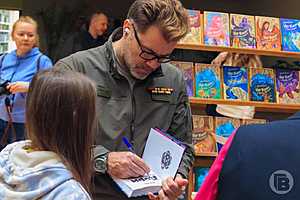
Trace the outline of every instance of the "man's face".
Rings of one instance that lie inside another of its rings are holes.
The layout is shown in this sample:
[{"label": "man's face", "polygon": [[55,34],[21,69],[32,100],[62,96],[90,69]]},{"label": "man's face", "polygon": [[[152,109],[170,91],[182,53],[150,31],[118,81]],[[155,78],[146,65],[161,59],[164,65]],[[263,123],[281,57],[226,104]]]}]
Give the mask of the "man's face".
[{"label": "man's face", "polygon": [[142,80],[146,78],[150,73],[154,71],[159,67],[161,62],[166,62],[169,58],[169,56],[175,47],[178,42],[167,42],[164,38],[161,32],[158,27],[154,26],[150,26],[144,33],[139,33],[136,29],[134,24],[131,24],[128,39],[125,47],[124,48],[124,59],[125,63],[128,67],[131,74],[134,78]]},{"label": "man's face", "polygon": [[100,14],[93,17],[93,26],[98,36],[100,36],[104,34],[107,30],[108,26],[108,19],[104,14]]}]

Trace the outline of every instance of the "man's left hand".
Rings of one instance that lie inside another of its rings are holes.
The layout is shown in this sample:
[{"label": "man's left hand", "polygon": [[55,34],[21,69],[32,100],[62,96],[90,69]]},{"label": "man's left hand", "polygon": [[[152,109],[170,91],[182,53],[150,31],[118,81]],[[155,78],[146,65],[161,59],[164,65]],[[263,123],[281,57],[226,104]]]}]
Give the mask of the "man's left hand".
[{"label": "man's left hand", "polygon": [[151,200],[176,200],[182,193],[185,189],[188,183],[188,180],[181,177],[181,175],[177,175],[174,181],[172,177],[169,177],[165,180],[164,180],[162,184],[162,188],[159,192],[158,195],[154,195],[153,193],[148,193],[148,198]]}]

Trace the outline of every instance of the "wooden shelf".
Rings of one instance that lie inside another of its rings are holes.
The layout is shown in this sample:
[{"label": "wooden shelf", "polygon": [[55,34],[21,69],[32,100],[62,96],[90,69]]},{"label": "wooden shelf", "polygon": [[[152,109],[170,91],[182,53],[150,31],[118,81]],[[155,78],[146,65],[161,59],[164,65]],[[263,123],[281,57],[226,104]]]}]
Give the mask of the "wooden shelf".
[{"label": "wooden shelf", "polygon": [[210,51],[223,52],[223,51],[240,53],[247,54],[252,54],[270,56],[281,57],[285,57],[300,58],[300,52],[292,52],[278,51],[266,50],[262,50],[247,48],[242,48],[226,47],[218,46],[198,45],[187,45],[179,44],[175,47],[178,49],[198,50],[203,51]]},{"label": "wooden shelf", "polygon": [[300,110],[300,104],[288,104],[268,103],[264,102],[244,101],[226,100],[220,99],[222,100],[216,99],[204,99],[195,97],[191,97],[189,98],[192,109],[194,109],[201,108],[208,104],[223,104],[230,105],[249,106],[255,106],[255,111],[262,112],[271,112],[290,113],[295,113]]}]

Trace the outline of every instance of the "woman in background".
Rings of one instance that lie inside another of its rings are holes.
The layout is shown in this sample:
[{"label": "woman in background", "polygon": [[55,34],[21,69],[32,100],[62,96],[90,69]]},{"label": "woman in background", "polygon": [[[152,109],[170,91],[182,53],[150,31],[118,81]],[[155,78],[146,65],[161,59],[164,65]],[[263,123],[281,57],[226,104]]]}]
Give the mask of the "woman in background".
[{"label": "woman in background", "polygon": [[91,162],[91,151],[94,139],[95,105],[96,90],[92,81],[80,73],[68,70],[51,69],[38,73],[33,79],[29,88],[26,105],[26,127],[27,135],[29,140],[16,142],[8,145],[4,148],[0,154],[0,200],[7,200],[15,199],[30,200],[37,199],[48,200],[59,200],[63,199],[72,200],[91,200],[88,193],[91,180],[92,169]]},{"label": "woman in background", "polygon": [[26,94],[28,90],[29,84],[32,78],[37,71],[49,68],[52,64],[51,60],[46,56],[41,53],[38,47],[39,39],[37,31],[38,27],[37,22],[28,16],[21,16],[13,25],[11,36],[16,45],[16,50],[13,51],[7,54],[3,54],[0,58],[0,140],[0,150],[5,147],[5,145],[14,141],[23,140],[24,138],[24,128],[25,118],[24,120]]}]

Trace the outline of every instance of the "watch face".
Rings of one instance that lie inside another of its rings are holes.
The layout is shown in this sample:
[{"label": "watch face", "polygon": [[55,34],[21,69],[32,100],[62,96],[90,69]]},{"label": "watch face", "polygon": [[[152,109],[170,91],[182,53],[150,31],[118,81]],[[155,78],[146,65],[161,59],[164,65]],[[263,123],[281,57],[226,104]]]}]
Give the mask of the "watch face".
[{"label": "watch face", "polygon": [[106,163],[104,159],[102,158],[98,158],[96,159],[95,160],[94,167],[96,172],[105,173],[106,171]]}]

